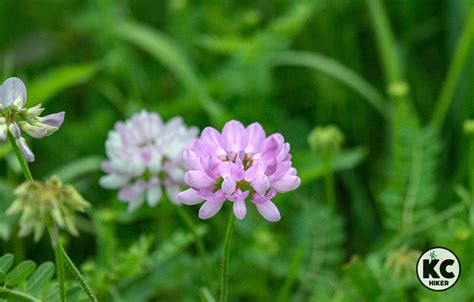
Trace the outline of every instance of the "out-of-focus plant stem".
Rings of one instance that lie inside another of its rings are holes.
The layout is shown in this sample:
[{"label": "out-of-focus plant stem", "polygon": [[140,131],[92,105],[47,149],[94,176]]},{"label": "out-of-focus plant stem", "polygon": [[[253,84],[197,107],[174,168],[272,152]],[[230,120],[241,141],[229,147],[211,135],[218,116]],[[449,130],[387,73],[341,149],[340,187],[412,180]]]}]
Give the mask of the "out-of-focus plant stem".
[{"label": "out-of-focus plant stem", "polygon": [[474,134],[471,134],[469,138],[468,163],[468,170],[469,168],[468,175],[470,187],[470,224],[473,228],[474,226]]},{"label": "out-of-focus plant stem", "polygon": [[196,247],[200,257],[204,263],[206,267],[207,274],[209,279],[208,282],[211,281],[212,276],[211,271],[212,268],[210,264],[210,259],[202,239],[197,232],[197,226],[191,217],[185,209],[180,205],[173,205],[177,212],[180,217],[189,229],[193,236],[196,243]]},{"label": "out-of-focus plant stem", "polygon": [[221,288],[219,300],[221,302],[227,302],[228,296],[228,271],[230,251],[230,244],[233,232],[235,217],[233,211],[229,211],[231,212],[228,224],[224,241],[224,245],[223,256],[221,267],[221,275],[220,284]]},{"label": "out-of-focus plant stem", "polygon": [[[55,258],[56,268],[56,272],[58,281],[59,289],[59,294],[60,300],[61,302],[65,302],[66,300],[65,296],[64,273],[64,265],[62,255],[60,250],[60,246],[59,239],[56,243],[56,247],[53,246]],[[51,238],[53,245],[53,239]]]},{"label": "out-of-focus plant stem", "polygon": [[326,196],[328,204],[328,207],[333,214],[336,213],[336,202],[335,191],[334,174],[332,166],[332,155],[328,155],[326,159],[326,164],[328,167],[329,172],[326,174],[325,179],[325,186]]},{"label": "out-of-focus plant stem", "polygon": [[444,121],[454,94],[457,82],[462,72],[466,60],[469,56],[471,47],[474,39],[474,5],[468,14],[463,32],[459,40],[450,66],[449,67],[448,71],[434,110],[431,122],[435,126],[440,127]]}]

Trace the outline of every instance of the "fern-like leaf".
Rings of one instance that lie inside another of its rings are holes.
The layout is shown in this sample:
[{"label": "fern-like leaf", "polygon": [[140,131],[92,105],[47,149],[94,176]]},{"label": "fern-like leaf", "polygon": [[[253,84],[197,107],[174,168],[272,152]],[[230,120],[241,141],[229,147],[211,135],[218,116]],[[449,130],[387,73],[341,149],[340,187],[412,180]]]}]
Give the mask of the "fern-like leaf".
[{"label": "fern-like leaf", "polygon": [[24,261],[14,267],[13,265],[14,257],[12,254],[7,254],[0,257],[0,300],[3,299],[7,301],[37,301],[35,302],[48,301],[57,298],[58,292],[52,292],[48,289],[55,286],[51,280],[54,276],[55,268],[54,264],[50,262],[46,262],[37,267],[33,261],[29,260]]},{"label": "fern-like leaf", "polygon": [[383,221],[387,229],[394,230],[406,230],[431,213],[432,213],[432,204],[435,198],[438,186],[436,178],[437,163],[441,148],[441,144],[436,130],[432,128],[419,128],[415,126],[400,127],[400,133],[395,137],[394,144],[396,144],[393,156],[388,166],[388,178],[386,184],[380,193],[379,198],[383,214]]}]

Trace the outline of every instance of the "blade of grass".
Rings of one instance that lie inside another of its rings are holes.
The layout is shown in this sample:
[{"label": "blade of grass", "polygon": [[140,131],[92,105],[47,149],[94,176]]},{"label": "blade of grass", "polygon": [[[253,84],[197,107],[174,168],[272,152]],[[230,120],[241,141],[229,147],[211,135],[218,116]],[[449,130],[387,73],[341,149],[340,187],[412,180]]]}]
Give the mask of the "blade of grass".
[{"label": "blade of grass", "polygon": [[389,116],[387,103],[381,93],[362,77],[355,72],[345,66],[334,60],[325,56],[315,53],[299,51],[284,51],[271,56],[271,61],[277,65],[288,65],[301,66],[313,69],[323,73],[335,79],[340,81],[352,89],[366,100],[376,111],[380,113],[382,117],[387,119]]},{"label": "blade of grass", "polygon": [[94,63],[82,63],[78,64],[56,67],[29,82],[28,89],[28,102],[29,106],[33,106],[42,103],[43,105],[49,101],[56,95],[65,89],[83,82],[91,78],[98,70],[98,65]]},{"label": "blade of grass", "polygon": [[456,47],[454,55],[439,96],[436,103],[431,122],[432,125],[437,126],[441,126],[445,118],[454,94],[457,82],[462,72],[466,60],[471,53],[470,51],[474,38],[474,5],[468,14],[464,29]]}]

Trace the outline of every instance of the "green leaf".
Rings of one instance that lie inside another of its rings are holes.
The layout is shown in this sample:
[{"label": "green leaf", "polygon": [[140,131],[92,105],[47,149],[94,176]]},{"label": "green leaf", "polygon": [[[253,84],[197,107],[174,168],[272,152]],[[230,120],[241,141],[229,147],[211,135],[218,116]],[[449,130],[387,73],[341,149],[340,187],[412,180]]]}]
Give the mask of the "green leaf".
[{"label": "green leaf", "polygon": [[50,176],[56,175],[60,179],[64,182],[71,182],[79,177],[89,173],[95,172],[100,170],[100,165],[103,160],[101,157],[95,156],[90,156],[73,161],[51,173]]},{"label": "green leaf", "polygon": [[14,286],[25,280],[35,269],[36,268],[36,264],[32,261],[31,260],[27,260],[22,262],[6,275],[5,280],[5,284],[7,287],[10,286]]},{"label": "green leaf", "polygon": [[354,148],[356,149],[342,151],[338,154],[334,155],[330,166],[324,161],[317,154],[309,152],[299,153],[294,153],[294,161],[295,165],[298,169],[298,175],[301,179],[303,184],[320,178],[333,171],[339,171],[353,168],[363,160],[366,155],[366,151],[362,148]]},{"label": "green leaf", "polygon": [[387,177],[379,194],[379,200],[382,211],[384,225],[389,229],[395,231],[407,231],[420,222],[425,221],[427,217],[431,217],[433,213],[432,205],[436,198],[439,185],[437,178],[438,161],[442,147],[438,132],[436,129],[430,127],[424,128],[418,128],[405,121],[403,127],[395,138],[396,150],[393,154],[388,166],[385,170],[387,173]]},{"label": "green leaf", "polygon": [[76,286],[76,287],[71,288],[67,290],[66,297],[66,301],[70,302],[74,302],[78,300],[80,296],[81,292],[81,287]]},{"label": "green leaf", "polygon": [[79,84],[89,79],[97,72],[98,68],[97,64],[93,63],[80,63],[82,64],[69,65],[57,67],[51,70],[37,78],[29,82],[28,89],[28,103],[31,107],[42,102],[43,106],[46,103],[53,97],[68,88]]},{"label": "green leaf", "polygon": [[55,283],[50,286],[49,286],[44,295],[43,300],[48,302],[51,301],[51,302],[55,301],[59,301],[59,287],[57,283]]},{"label": "green leaf", "polygon": [[14,260],[14,255],[10,254],[5,254],[4,256],[0,257],[0,271],[6,274],[8,272],[12,265]]},{"label": "green leaf", "polygon": [[189,92],[198,95],[202,107],[208,114],[215,124],[220,125],[224,123],[229,115],[225,112],[221,105],[211,99],[204,84],[203,84],[186,56],[179,45],[174,41],[162,33],[145,25],[130,21],[124,21],[117,24],[115,31],[116,35],[122,39],[142,49],[152,55],[155,59],[168,68]]},{"label": "green leaf", "polygon": [[55,272],[55,265],[51,262],[46,262],[41,264],[32,276],[28,279],[26,286],[26,291],[32,295],[36,295],[39,291],[45,287],[48,282],[53,276]]},{"label": "green leaf", "polygon": [[201,301],[204,302],[215,302],[216,300],[210,291],[207,287],[203,287],[200,292],[201,296]]}]

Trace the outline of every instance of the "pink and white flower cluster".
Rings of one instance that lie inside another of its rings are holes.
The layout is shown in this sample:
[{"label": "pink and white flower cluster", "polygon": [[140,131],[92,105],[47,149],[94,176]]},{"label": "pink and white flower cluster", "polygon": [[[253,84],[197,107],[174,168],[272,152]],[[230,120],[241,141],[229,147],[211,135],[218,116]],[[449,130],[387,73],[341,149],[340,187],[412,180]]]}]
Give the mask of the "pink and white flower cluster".
[{"label": "pink and white flower cluster", "polygon": [[266,220],[274,222],[280,220],[280,212],[271,200],[277,193],[287,192],[297,188],[301,182],[296,170],[292,165],[290,151],[290,146],[278,132],[267,137],[260,123],[254,123],[245,128],[240,122],[232,120],[226,123],[221,133],[210,127],[204,129],[200,137],[194,140],[193,144],[183,152],[183,159],[186,170],[184,180],[190,188],[177,194],[178,200],[187,205],[194,205],[204,202],[199,211],[199,218],[207,219],[215,215],[221,208],[226,200],[232,202],[235,216],[239,219],[243,219],[246,215],[247,210],[245,201],[249,196],[259,212]]},{"label": "pink and white flower cluster", "polygon": [[124,122],[117,122],[113,130],[109,132],[106,144],[106,151],[108,160],[103,163],[102,168],[108,174],[100,179],[101,186],[110,189],[119,189],[118,198],[122,201],[129,203],[128,210],[132,211],[141,206],[146,199],[150,206],[155,206],[161,199],[163,186],[168,196],[173,200],[184,184],[183,178],[184,172],[181,156],[183,151],[194,139],[199,131],[195,127],[187,128],[181,117],[176,117],[164,123],[158,114],[144,111],[132,115],[130,119]]}]

